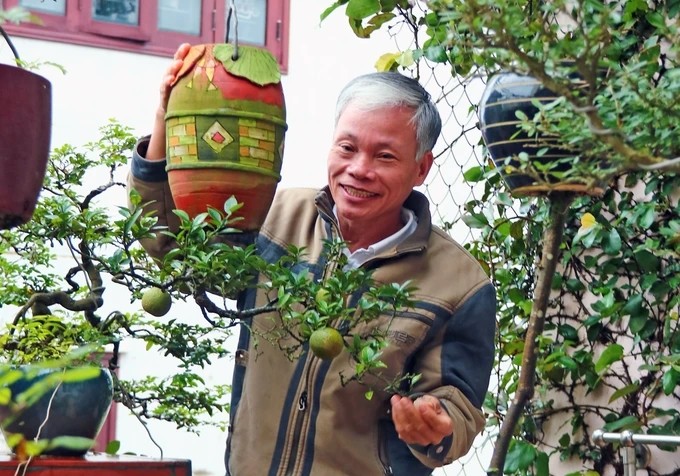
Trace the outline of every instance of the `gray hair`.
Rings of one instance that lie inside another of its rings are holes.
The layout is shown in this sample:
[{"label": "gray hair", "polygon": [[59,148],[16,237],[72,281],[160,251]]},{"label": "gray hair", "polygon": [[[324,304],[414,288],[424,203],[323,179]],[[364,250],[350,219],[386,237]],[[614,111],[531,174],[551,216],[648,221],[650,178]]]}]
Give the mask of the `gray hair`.
[{"label": "gray hair", "polygon": [[416,80],[396,72],[378,72],[362,75],[352,80],[343,88],[336,103],[335,120],[336,126],[341,115],[350,103],[355,103],[362,109],[369,111],[387,107],[408,107],[414,110],[411,122],[415,127],[417,144],[416,160],[420,160],[425,153],[433,149],[441,131],[442,124],[440,115],[429,94]]}]

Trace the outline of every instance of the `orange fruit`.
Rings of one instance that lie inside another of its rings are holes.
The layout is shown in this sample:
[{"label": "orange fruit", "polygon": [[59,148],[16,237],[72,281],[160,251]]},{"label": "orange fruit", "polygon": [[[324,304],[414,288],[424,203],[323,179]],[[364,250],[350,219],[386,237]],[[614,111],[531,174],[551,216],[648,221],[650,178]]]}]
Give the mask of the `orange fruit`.
[{"label": "orange fruit", "polygon": [[339,331],[331,327],[326,327],[315,330],[311,335],[309,341],[310,348],[315,355],[320,358],[325,360],[329,360],[334,358],[341,353],[344,346],[344,341]]}]

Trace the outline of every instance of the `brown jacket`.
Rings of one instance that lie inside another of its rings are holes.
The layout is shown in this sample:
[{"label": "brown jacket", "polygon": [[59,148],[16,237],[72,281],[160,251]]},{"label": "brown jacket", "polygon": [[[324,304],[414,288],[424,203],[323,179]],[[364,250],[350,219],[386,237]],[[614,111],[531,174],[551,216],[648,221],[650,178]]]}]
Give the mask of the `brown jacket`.
[{"label": "brown jacket", "polygon": [[[416,288],[413,308],[403,310],[390,324],[388,347],[383,351],[382,359],[387,365],[383,376],[389,381],[408,372],[423,375],[413,389],[415,393],[427,393],[438,397],[453,420],[454,433],[439,444],[426,447],[410,446],[399,440],[389,414],[389,394],[381,390],[385,385],[369,379],[364,384],[353,382],[343,386],[339,374],[353,375],[353,363],[346,352],[331,361],[321,360],[306,351],[298,360],[290,361],[277,346],[259,338],[255,349],[252,331],[267,332],[277,321],[270,315],[260,315],[242,326],[238,347],[243,358],[235,368],[232,390],[231,424],[225,461],[231,476],[374,475],[389,474],[411,476],[431,474],[433,468],[447,464],[465,454],[485,423],[480,410],[488,385],[494,352],[495,316],[495,292],[487,277],[475,259],[445,233],[430,223],[429,203],[423,195],[414,191],[405,204],[418,216],[418,229],[400,246],[364,264],[373,270],[373,279],[383,283],[412,281]],[[306,268],[319,278],[326,264],[322,252],[323,240],[337,236],[338,230],[332,211],[332,204],[328,190],[293,189],[279,191],[256,241],[259,253],[269,261],[275,261],[290,244],[307,249]],[[135,154],[130,183],[146,201],[153,200],[159,217],[175,217],[170,212],[173,206],[161,164],[151,164]],[[251,289],[238,300],[246,308],[266,303],[265,297]],[[168,243],[147,243],[151,251],[159,254]],[[384,316],[369,325],[385,327],[390,318]],[[365,395],[370,386],[376,391],[369,401]]]}]

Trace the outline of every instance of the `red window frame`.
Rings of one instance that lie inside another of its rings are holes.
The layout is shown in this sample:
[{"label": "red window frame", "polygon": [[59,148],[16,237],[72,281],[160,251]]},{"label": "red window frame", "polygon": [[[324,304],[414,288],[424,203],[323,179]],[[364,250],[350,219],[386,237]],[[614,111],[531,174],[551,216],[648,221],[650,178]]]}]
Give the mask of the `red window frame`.
[{"label": "red window frame", "polygon": [[[116,433],[117,410],[118,402],[113,401],[110,407],[109,412],[104,422],[100,431],[95,439],[95,443],[92,449],[96,452],[105,452],[108,445],[111,441],[117,440]],[[108,363],[113,356],[113,352],[105,352],[101,358],[101,362],[104,367],[108,369]],[[118,371],[116,368],[115,372],[118,376]],[[120,360],[120,353],[118,357]]]},{"label": "red window frame", "polygon": [[[201,0],[201,35],[191,35],[178,32],[165,31],[157,29],[158,15],[158,0],[143,0],[139,2],[139,26],[116,24],[94,20],[91,16],[92,0],[66,0],[66,14],[62,16],[39,11],[32,12],[41,20],[41,24],[23,23],[18,25],[6,23],[3,28],[12,35],[140,53],[171,57],[179,44],[185,42],[193,44],[224,42],[226,37],[227,0]],[[287,72],[290,0],[267,0],[267,17],[265,47],[275,56],[283,72]],[[19,5],[20,0],[0,0],[1,7],[8,9]]]}]

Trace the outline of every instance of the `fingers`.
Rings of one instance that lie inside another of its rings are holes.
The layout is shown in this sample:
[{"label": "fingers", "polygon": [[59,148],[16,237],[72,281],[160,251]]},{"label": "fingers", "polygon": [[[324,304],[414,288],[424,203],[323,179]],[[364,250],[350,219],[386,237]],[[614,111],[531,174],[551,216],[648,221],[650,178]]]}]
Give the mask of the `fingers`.
[{"label": "fingers", "polygon": [[177,59],[182,60],[186,57],[191,47],[192,46],[188,43],[182,43],[178,48],[175,53],[174,55],[174,59]]},{"label": "fingers", "polygon": [[[439,399],[430,395],[425,395],[414,401],[414,406],[419,409],[421,416],[426,423],[436,432],[443,435],[442,438],[452,433],[453,431],[453,425],[451,419],[441,405]],[[435,443],[439,443],[440,440]]]},{"label": "fingers", "polygon": [[407,397],[395,395],[391,398],[392,412],[392,418],[399,436],[405,443],[422,445],[437,444],[441,442],[443,438],[451,434],[453,430],[453,424],[451,419],[441,406],[438,399],[427,395],[419,398],[414,401]]},{"label": "fingers", "polygon": [[160,94],[160,107],[159,111],[162,113],[166,109],[172,84],[175,82],[177,75],[182,67],[184,58],[185,58],[191,49],[191,45],[187,43],[182,43],[175,52],[173,59],[167,69],[161,81]]}]

